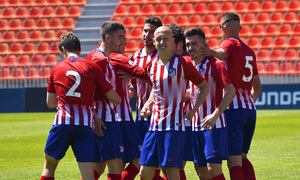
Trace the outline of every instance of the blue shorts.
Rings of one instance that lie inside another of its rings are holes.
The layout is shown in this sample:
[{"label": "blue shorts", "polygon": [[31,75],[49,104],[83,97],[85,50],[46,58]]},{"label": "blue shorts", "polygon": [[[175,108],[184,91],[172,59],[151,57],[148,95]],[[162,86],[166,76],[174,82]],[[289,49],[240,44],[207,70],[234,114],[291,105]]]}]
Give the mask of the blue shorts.
[{"label": "blue shorts", "polygon": [[192,127],[190,126],[186,126],[185,129],[185,137],[184,152],[184,161],[193,161],[194,159],[192,147]]},{"label": "blue shorts", "polygon": [[199,167],[203,167],[207,166],[207,163],[213,163],[222,164],[222,160],[224,160],[228,159],[228,145],[227,128],[215,128],[211,131],[194,131],[193,134],[193,145],[194,163],[198,163]]},{"label": "blue shorts", "polygon": [[94,133],[91,127],[87,126],[71,125],[53,125],[49,133],[44,152],[54,159],[59,160],[63,158],[70,145],[71,145],[74,154],[77,162],[94,162],[94,152],[95,142]]},{"label": "blue shorts", "polygon": [[148,121],[135,121],[135,124],[140,134],[142,141],[144,140],[145,136],[145,135],[147,132],[148,130],[149,132],[150,122]]},{"label": "blue shorts", "polygon": [[229,109],[224,111],[227,123],[228,131],[229,156],[230,155],[242,155],[242,153],[248,153],[254,132],[255,128],[256,120],[256,110],[246,109]]},{"label": "blue shorts", "polygon": [[142,165],[153,167],[174,167],[183,168],[184,143],[185,139],[185,132],[179,131],[148,131],[145,137],[141,154],[140,163]]},{"label": "blue shorts", "polygon": [[134,122],[132,121],[121,121],[123,122],[119,122],[122,134],[124,146],[125,153],[125,157],[123,159],[123,163],[127,163],[135,159],[136,158],[140,158],[140,154],[142,149],[142,141],[139,133]]},{"label": "blue shorts", "polygon": [[121,129],[119,123],[114,121],[115,122],[104,122],[107,129],[103,129],[104,136],[102,137],[95,135],[96,139],[95,162],[102,162],[118,158],[124,158],[125,156],[123,141],[123,139]]}]

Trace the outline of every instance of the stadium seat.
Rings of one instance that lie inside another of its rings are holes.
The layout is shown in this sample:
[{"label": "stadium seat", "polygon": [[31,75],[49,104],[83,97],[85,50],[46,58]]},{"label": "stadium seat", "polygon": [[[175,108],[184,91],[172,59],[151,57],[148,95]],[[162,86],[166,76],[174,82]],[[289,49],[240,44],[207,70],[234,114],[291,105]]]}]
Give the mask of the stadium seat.
[{"label": "stadium seat", "polygon": [[47,0],[35,0],[35,6],[45,7],[47,4]]},{"label": "stadium seat", "polygon": [[22,44],[20,43],[13,43],[12,45],[11,43],[10,50],[10,54],[16,54],[17,55],[22,54]]},{"label": "stadium seat", "polygon": [[113,17],[109,20],[113,21],[117,21],[121,23],[122,23],[122,18],[120,17]]},{"label": "stadium seat", "polygon": [[21,5],[20,0],[8,0],[8,5],[12,7],[19,7]]},{"label": "stadium seat", "polygon": [[56,55],[52,54],[48,54],[48,56],[47,54],[44,60],[45,65],[50,66],[56,65],[57,61],[57,59]]},{"label": "stadium seat", "polygon": [[266,34],[266,35],[271,36],[277,36],[278,34],[278,26],[275,24],[271,24],[267,25],[265,30]]},{"label": "stadium seat", "polygon": [[43,55],[38,54],[34,55],[31,59],[31,64],[30,62],[31,66],[42,66],[44,64],[44,60]]},{"label": "stadium seat", "polygon": [[260,24],[257,24],[253,26],[251,32],[252,30],[252,35],[257,36],[264,36],[265,35],[264,26]]},{"label": "stadium seat", "polygon": [[29,19],[25,19],[23,22],[23,26],[21,27],[25,30],[31,30],[35,29],[36,25],[34,24],[36,23],[34,19],[28,18]]},{"label": "stadium seat", "polygon": [[297,60],[297,53],[295,49],[288,49],[284,51],[284,60],[291,61]]},{"label": "stadium seat", "polygon": [[278,61],[278,62],[282,61],[283,56],[282,51],[283,50],[277,49],[273,49],[270,53],[269,60],[272,61]]},{"label": "stadium seat", "polygon": [[162,18],[162,23],[164,24],[175,23],[175,17],[172,15],[166,15],[168,16],[164,16],[163,20]]},{"label": "stadium seat", "polygon": [[145,22],[145,19],[148,17],[144,16],[140,16],[136,18],[136,26],[139,27],[143,27]]},{"label": "stadium seat", "polygon": [[43,8],[42,11],[42,16],[40,17],[50,18],[54,17],[54,8],[51,6],[47,6]]},{"label": "stadium seat", "polygon": [[12,79],[15,80],[23,80],[25,78],[24,73],[24,69],[22,68],[14,68],[12,72]]},{"label": "stadium seat", "polygon": [[7,0],[1,0],[0,3],[0,7],[2,8],[3,7],[7,7],[8,5],[8,4]]},{"label": "stadium seat", "polygon": [[211,38],[206,41],[210,48],[217,49],[219,47],[219,43],[217,38]]},{"label": "stadium seat", "polygon": [[289,11],[299,12],[300,10],[300,4],[299,0],[293,0],[289,1],[288,5]]},{"label": "stadium seat", "polygon": [[256,37],[249,37],[247,43],[247,45],[251,47],[252,49],[256,49],[260,48],[259,41],[260,40]]},{"label": "stadium seat", "polygon": [[120,0],[120,2],[118,3],[123,4],[129,4],[134,3],[134,0]]},{"label": "stadium seat", "polygon": [[69,31],[63,29],[56,32],[56,40],[59,40],[61,35],[65,34]]},{"label": "stadium seat", "polygon": [[131,30],[130,37],[131,35],[131,39],[138,39],[138,40],[142,39],[143,29],[141,28],[134,28]]},{"label": "stadium seat", "polygon": [[275,4],[275,11],[278,12],[284,12],[288,10],[287,1],[279,0],[280,1],[276,1]]},{"label": "stadium seat", "polygon": [[297,22],[296,13],[294,12],[286,12],[284,16],[284,23],[293,23]]},{"label": "stadium seat", "polygon": [[75,17],[76,18],[80,16],[81,14],[81,10],[79,6],[71,6],[68,10],[68,17]]},{"label": "stadium seat", "polygon": [[263,63],[259,62],[257,64],[257,69],[260,75],[264,75],[266,72],[265,71],[265,67]]},{"label": "stadium seat", "polygon": [[194,12],[194,8],[192,3],[184,3],[181,8],[181,13],[183,14],[192,15]]},{"label": "stadium seat", "polygon": [[62,27],[61,18],[55,17],[56,18],[52,18],[49,23],[49,29],[55,29],[55,30],[63,28]]},{"label": "stadium seat", "polygon": [[205,25],[215,25],[216,23],[215,16],[212,14],[207,14],[203,16],[203,19],[202,24]]},{"label": "stadium seat", "polygon": [[37,6],[33,6],[35,7],[31,7],[29,10],[29,17],[32,18],[40,18],[41,16],[41,8]]},{"label": "stadium seat", "polygon": [[42,67],[41,70],[40,68],[38,73],[40,78],[43,79],[48,79],[50,75],[51,70],[50,69],[49,67]]},{"label": "stadium seat", "polygon": [[154,9],[154,14],[157,15],[167,15],[168,14],[167,9],[167,8],[166,4],[157,4]]},{"label": "stadium seat", "polygon": [[256,21],[255,14],[253,13],[247,13],[243,15],[242,18],[242,24],[250,24],[251,25],[256,23]]},{"label": "stadium seat", "polygon": [[279,48],[283,49],[287,47],[288,45],[287,41],[287,37],[285,36],[280,36],[276,38],[275,39],[275,44],[274,42],[275,48]]},{"label": "stadium seat", "polygon": [[86,4],[86,0],[74,0],[73,3],[75,5],[82,6]]},{"label": "stadium seat", "polygon": [[263,37],[261,40],[261,48],[267,48],[271,49],[274,48],[273,38],[271,37]]},{"label": "stadium seat", "polygon": [[19,42],[27,42],[29,38],[29,32],[24,30],[20,30],[22,31],[17,32],[16,37],[16,41]]},{"label": "stadium seat", "polygon": [[50,53],[53,54],[59,54],[60,52],[57,48],[57,46],[58,42],[52,42],[50,46]]},{"label": "stadium seat", "polygon": [[241,28],[240,32],[240,36],[245,37],[247,37],[251,35],[250,26],[248,25],[242,25]]},{"label": "stadium seat", "polygon": [[[140,49],[144,47],[144,42],[141,40],[138,44],[138,48]],[[127,57],[128,57],[128,56],[127,55]]]},{"label": "stadium seat", "polygon": [[208,13],[213,13],[217,14],[221,12],[220,7],[220,3],[216,2],[212,2],[209,4],[208,5],[207,10],[208,8]]},{"label": "stadium seat", "polygon": [[25,72],[26,78],[27,79],[31,80],[39,78],[38,71],[36,67],[29,67],[31,68],[27,68]]},{"label": "stadium seat", "polygon": [[295,74],[299,75],[300,73],[300,62],[296,62],[293,66],[293,70]]},{"label": "stadium seat", "polygon": [[210,27],[208,26],[201,26],[200,29],[201,27],[201,31],[202,29],[204,33],[206,38],[208,38],[212,36],[211,34]]},{"label": "stadium seat", "polygon": [[269,24],[270,22],[269,16],[268,13],[262,12],[258,14],[256,20],[257,23],[262,24]]},{"label": "stadium seat", "polygon": [[17,63],[17,57],[14,55],[9,55],[5,57],[4,60],[4,66],[7,67],[15,67]]},{"label": "stadium seat", "polygon": [[17,60],[17,66],[21,67],[28,66],[29,66],[30,62],[30,56],[28,55],[20,55]]},{"label": "stadium seat", "polygon": [[261,11],[260,7],[260,3],[257,1],[250,1],[248,5],[248,9],[247,7],[249,13],[250,12],[255,12],[256,13]]},{"label": "stadium seat", "polygon": [[291,37],[290,37],[289,42],[288,46],[289,44],[289,48],[299,48],[300,46],[300,36],[293,36]]},{"label": "stadium seat", "polygon": [[43,32],[43,39],[41,40],[51,42],[56,40],[56,38],[55,31],[53,30],[47,30]]},{"label": "stadium seat", "polygon": [[55,14],[54,12],[55,17],[62,18],[69,16],[68,15],[68,9],[64,6],[59,6],[55,8]]},{"label": "stadium seat", "polygon": [[295,24],[293,27],[293,34],[296,35],[300,35],[300,22],[299,24]]},{"label": "stadium seat", "polygon": [[37,20],[36,25],[36,29],[44,30],[49,28],[49,26],[48,19],[44,18],[41,18]]},{"label": "stadium seat", "polygon": [[49,52],[49,44],[45,42],[41,42],[38,44],[37,45],[36,51],[38,51],[35,53],[40,54],[45,54]]},{"label": "stadium seat", "polygon": [[267,63],[265,67],[266,74],[270,75],[274,75],[278,74],[278,63],[276,62],[269,62],[271,63]]},{"label": "stadium seat", "polygon": [[19,19],[12,19],[9,24],[9,29],[12,30],[20,30],[22,26],[22,21]]},{"label": "stadium seat", "polygon": [[6,8],[2,10],[2,18],[11,19],[15,17],[14,8],[12,7],[6,7]]},{"label": "stadium seat", "polygon": [[268,50],[260,49],[262,50],[258,50],[257,54],[256,52],[257,61],[260,62],[265,62],[269,60],[269,51]]},{"label": "stadium seat", "polygon": [[65,29],[69,29],[69,30],[74,28],[75,26],[75,22],[73,18],[65,18],[62,22],[62,28]]},{"label": "stadium seat", "polygon": [[60,7],[59,4],[60,4],[60,0],[47,0],[47,5],[50,6],[56,6]]},{"label": "stadium seat", "polygon": [[61,0],[60,5],[65,6],[69,6],[73,5],[73,0]]},{"label": "stadium seat", "polygon": [[153,15],[154,11],[154,7],[153,4],[146,4],[142,6],[141,13],[143,15],[149,16]]},{"label": "stadium seat", "polygon": [[135,16],[140,15],[141,11],[140,6],[136,4],[133,4],[129,6],[128,9],[128,14],[132,15],[130,16]]},{"label": "stadium seat", "polygon": [[261,5],[261,8],[263,12],[273,12],[274,10],[274,6],[272,1],[263,1]]},{"label": "stadium seat", "polygon": [[283,24],[279,27],[279,31],[280,35],[287,35],[287,36],[292,34],[292,28],[290,24]]},{"label": "stadium seat", "polygon": [[279,66],[279,74],[284,75],[289,75],[293,73],[293,71],[291,62],[282,62]]},{"label": "stadium seat", "polygon": [[2,40],[3,38],[2,42],[14,42],[15,40],[15,32],[13,31],[7,31],[3,33],[3,37]]},{"label": "stadium seat", "polygon": [[221,7],[222,14],[223,13],[229,11],[233,11],[234,10],[233,5],[233,3],[231,2],[224,2]]},{"label": "stadium seat", "polygon": [[132,16],[126,16],[125,18],[124,16],[123,23],[126,28],[130,28],[135,26],[135,18]]},{"label": "stadium seat", "polygon": [[271,23],[282,23],[283,22],[282,13],[280,12],[273,12],[275,13],[271,14],[270,19]]},{"label": "stadium seat", "polygon": [[118,5],[115,9],[114,16],[126,16],[128,14],[127,11],[127,6],[125,5]]},{"label": "stadium seat", "polygon": [[0,55],[3,55],[1,56],[6,55],[9,53],[9,45],[6,43],[0,43]]},{"label": "stadium seat", "polygon": [[136,40],[129,40],[127,43],[125,50],[131,52],[136,51],[138,49],[137,42]]},{"label": "stadium seat", "polygon": [[188,16],[186,15],[180,15],[178,16],[177,16],[175,20],[177,25],[184,27],[188,26],[189,24]]},{"label": "stadium seat", "polygon": [[27,7],[18,7],[16,10],[15,14],[15,18],[21,18],[19,19],[26,18],[27,18],[28,14],[28,12]]},{"label": "stadium seat", "polygon": [[[217,26],[215,26],[211,28],[211,34],[210,32],[211,36],[212,37],[221,37],[221,31],[219,27]],[[206,34],[205,35],[206,37]]]},{"label": "stadium seat", "polygon": [[6,31],[8,28],[8,23],[7,19],[0,19],[0,31]]},{"label": "stadium seat", "polygon": [[234,7],[235,11],[238,13],[245,13],[249,10],[247,10],[247,6],[246,2],[241,1],[237,1]]},{"label": "stadium seat", "polygon": [[42,32],[39,30],[33,30],[35,31],[31,31],[29,35],[29,40],[27,41],[34,42],[38,42],[42,40]]},{"label": "stadium seat", "polygon": [[206,14],[207,13],[206,4],[201,2],[194,5],[194,10],[195,14]]},{"label": "stadium seat", "polygon": [[201,23],[201,16],[199,15],[191,15],[189,18],[189,26],[199,26]]},{"label": "stadium seat", "polygon": [[10,80],[12,75],[11,74],[10,68],[1,68],[0,71],[0,80]]},{"label": "stadium seat", "polygon": [[32,0],[22,0],[22,2],[21,6],[24,7],[30,7],[34,6],[34,1]]}]

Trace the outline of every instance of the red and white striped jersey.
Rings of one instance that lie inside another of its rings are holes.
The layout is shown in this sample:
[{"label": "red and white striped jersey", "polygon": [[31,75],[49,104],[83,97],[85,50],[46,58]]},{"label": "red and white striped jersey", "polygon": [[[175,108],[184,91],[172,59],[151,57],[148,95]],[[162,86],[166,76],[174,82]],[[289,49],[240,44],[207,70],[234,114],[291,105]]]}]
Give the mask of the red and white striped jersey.
[{"label": "red and white striped jersey", "polygon": [[252,85],[252,77],[258,74],[256,62],[256,56],[252,49],[241,41],[240,39],[236,38],[230,38],[232,39],[224,40],[221,45],[220,48],[224,49],[227,53],[227,59],[223,61],[227,69],[228,74],[232,82],[232,83],[236,90],[236,95],[233,100],[231,104],[229,105],[228,109],[236,109],[240,108],[251,109],[256,109],[251,93]]},{"label": "red and white striped jersey", "polygon": [[153,107],[153,111],[149,130],[152,131],[170,131],[168,130],[185,131],[183,108],[184,98],[188,83],[189,80],[198,85],[202,83],[204,79],[198,71],[194,67],[192,63],[187,61],[179,55],[175,54],[171,59],[170,59],[168,63],[164,64],[159,63],[159,56],[157,55],[153,60],[147,67],[147,72],[150,78],[150,82],[152,86],[153,92],[154,103]]},{"label": "red and white striped jersey", "polygon": [[116,106],[116,121],[120,122],[123,121],[133,121],[131,107],[129,95],[129,87],[128,89],[129,84],[129,80],[124,79],[120,78],[118,73],[116,73],[120,70],[125,72],[132,76],[137,77],[148,80],[148,77],[145,70],[137,65],[130,65],[129,60],[128,58],[120,54],[114,53],[110,55],[110,61],[114,69],[116,75],[115,78],[114,82],[116,83],[116,91],[119,95],[121,97],[122,101],[120,105]]},{"label": "red and white striped jersey", "polygon": [[[192,120],[192,131],[201,131],[206,129],[201,127],[202,122],[201,121],[208,115],[212,114],[222,101],[223,95],[223,89],[226,84],[232,84],[227,73],[226,69],[224,65],[221,61],[217,60],[213,57],[205,57],[199,64],[195,65],[196,69],[200,72],[207,82],[209,86],[209,92],[205,100],[195,115]],[[192,107],[196,104],[199,92],[199,88],[190,82],[190,96]],[[216,128],[221,128],[226,126],[225,115],[222,113],[219,117],[216,122]]]},{"label": "red and white striped jersey", "polygon": [[[151,117],[151,114],[149,117],[145,118],[141,117],[140,114],[141,110],[148,99],[150,95],[152,88],[150,85],[139,79],[133,79],[132,78],[131,83],[136,85],[137,90],[137,94],[136,113],[136,121],[150,121]],[[147,55],[143,53],[142,54],[143,47],[138,51],[134,53],[129,56],[130,61],[128,62],[132,65],[136,65],[136,64],[140,67],[145,69],[146,68],[148,63],[157,55],[157,50],[154,50],[151,54]]]},{"label": "red and white striped jersey", "polygon": [[[185,102],[184,103],[184,116],[189,110],[193,109],[191,107],[191,103],[190,99]],[[190,56],[188,52],[186,52],[181,56],[187,61],[189,61],[193,63],[193,61]],[[185,119],[185,126],[191,126],[191,121],[187,119]]]},{"label": "red and white striped jersey", "polygon": [[[114,90],[116,91],[115,73],[111,64],[108,58],[105,54],[103,54],[105,53],[98,48],[93,50],[87,55],[86,59],[95,63],[99,66],[104,73],[107,79],[111,84],[112,85]],[[102,93],[100,93],[98,86],[96,87],[94,105],[98,116],[102,119],[102,121],[110,122],[115,121],[115,105],[107,99],[107,97]]]},{"label": "red and white striped jersey", "polygon": [[54,121],[54,125],[66,124],[67,125],[83,125],[92,127],[93,117],[93,111],[92,111],[94,95],[96,85],[99,87],[100,93],[104,94],[113,88],[106,79],[103,72],[96,64],[81,58],[77,57],[70,57],[55,65],[51,71],[48,85],[47,92],[57,94],[58,100],[57,114]]}]

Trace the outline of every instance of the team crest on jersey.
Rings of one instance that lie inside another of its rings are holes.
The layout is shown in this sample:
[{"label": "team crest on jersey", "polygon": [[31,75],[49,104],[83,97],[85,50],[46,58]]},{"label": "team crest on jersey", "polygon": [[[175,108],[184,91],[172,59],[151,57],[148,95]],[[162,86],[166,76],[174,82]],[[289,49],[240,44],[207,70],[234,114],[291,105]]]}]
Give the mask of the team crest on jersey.
[{"label": "team crest on jersey", "polygon": [[123,153],[124,151],[124,147],[123,146],[119,146],[120,152]]},{"label": "team crest on jersey", "polygon": [[201,73],[205,71],[205,68],[200,68],[199,71]]},{"label": "team crest on jersey", "polygon": [[176,75],[176,69],[175,68],[171,68],[171,70],[170,68],[168,73],[171,78],[175,77]]},{"label": "team crest on jersey", "polygon": [[136,63],[136,61],[132,61],[130,59],[128,63],[132,66],[134,66]]}]

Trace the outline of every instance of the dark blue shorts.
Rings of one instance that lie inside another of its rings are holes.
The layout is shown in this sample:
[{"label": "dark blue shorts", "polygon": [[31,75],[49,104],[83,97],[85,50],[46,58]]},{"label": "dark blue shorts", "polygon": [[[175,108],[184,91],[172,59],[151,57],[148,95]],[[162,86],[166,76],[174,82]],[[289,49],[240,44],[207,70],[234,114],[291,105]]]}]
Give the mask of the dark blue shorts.
[{"label": "dark blue shorts", "polygon": [[123,138],[120,126],[121,125],[117,122],[104,122],[107,129],[103,129],[104,136],[102,137],[95,135],[96,139],[96,143],[95,158],[95,162],[102,162],[118,158],[124,158],[125,156],[123,141]]},{"label": "dark blue shorts", "polygon": [[58,160],[62,159],[65,155],[66,151],[68,150],[69,146],[71,146],[77,162],[93,162],[94,160],[95,137],[92,128],[88,126],[70,125],[53,125],[49,133],[44,152],[53,158]]},{"label": "dark blue shorts", "polygon": [[193,161],[194,159],[192,145],[192,127],[190,126],[186,126],[185,129],[185,137],[184,152],[184,161]]},{"label": "dark blue shorts", "polygon": [[204,167],[207,166],[207,163],[213,163],[222,164],[222,160],[224,160],[228,159],[228,144],[227,129],[226,127],[224,128],[215,128],[211,131],[194,131],[193,134],[193,147],[194,161],[196,164],[197,162],[200,167]]},{"label": "dark blue shorts", "polygon": [[140,137],[140,135],[134,122],[132,121],[122,121],[124,122],[119,122],[122,134],[124,146],[125,153],[125,157],[123,159],[123,163],[127,163],[135,159],[136,158],[140,158],[140,154],[142,149],[142,141]]},{"label": "dark blue shorts", "polygon": [[256,110],[246,109],[229,109],[224,111],[227,123],[228,131],[229,154],[230,155],[242,155],[242,153],[248,153],[254,132],[255,128],[256,120]]},{"label": "dark blue shorts", "polygon": [[135,124],[140,134],[142,141],[144,140],[145,136],[145,135],[147,132],[148,130],[149,132],[150,122],[148,121],[135,121]]},{"label": "dark blue shorts", "polygon": [[185,139],[185,132],[177,131],[147,131],[144,141],[140,160],[140,164],[145,166],[156,167],[174,167],[183,168],[184,143]]}]

